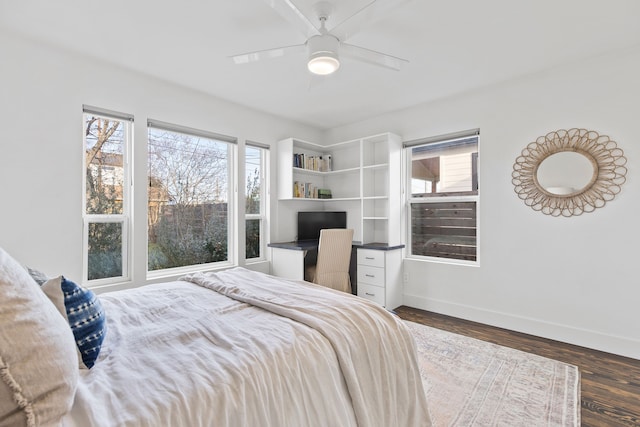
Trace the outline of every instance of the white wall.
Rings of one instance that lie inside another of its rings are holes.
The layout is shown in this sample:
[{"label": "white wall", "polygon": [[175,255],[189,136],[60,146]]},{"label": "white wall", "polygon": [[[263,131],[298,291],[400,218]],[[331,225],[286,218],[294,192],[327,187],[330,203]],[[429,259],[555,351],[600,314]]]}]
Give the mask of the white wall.
[{"label": "white wall", "polygon": [[[585,61],[452,98],[374,118],[327,132],[325,139],[334,142],[386,131],[398,133],[408,140],[480,127],[480,147],[479,268],[406,259],[404,265],[408,280],[404,288],[404,304],[607,351],[640,359],[640,322],[637,317],[640,298],[640,276],[638,269],[640,234],[640,183],[638,179],[640,157],[638,125],[640,118],[640,47]],[[627,180],[618,196],[603,208],[578,217],[556,218],[531,210],[516,196],[511,181],[512,165],[524,146],[552,130],[582,127],[610,136],[623,149],[628,160]]]},{"label": "white wall", "polygon": [[[82,273],[82,105],[86,104],[135,115],[135,183],[146,183],[146,121],[148,117],[163,121],[238,137],[239,141],[239,158],[244,159],[244,139],[270,144],[293,134],[312,140],[321,138],[321,134],[315,129],[240,106],[146,76],[5,34],[0,33],[1,80],[0,85],[0,201],[0,245],[21,262],[51,275],[63,274],[80,282]],[[137,242],[146,242],[146,203],[142,197],[135,205],[134,227]],[[146,247],[137,244],[134,248],[134,265],[146,266]],[[145,282],[145,268],[134,270],[134,280],[138,285]],[[240,162],[238,188],[244,191],[244,163]],[[275,152],[272,159],[272,180],[275,184]],[[244,228],[240,227],[240,241],[244,241]],[[278,207],[273,193],[272,208]],[[241,212],[236,213],[242,218],[244,207],[241,203]],[[253,267],[264,270],[264,265]],[[214,69],[210,78],[216,78]]]},{"label": "white wall", "polygon": [[[635,126],[640,116],[640,49],[625,51],[434,103],[371,119],[325,133],[129,71],[0,33],[1,80],[0,85],[0,245],[22,262],[52,275],[63,274],[74,279],[81,277],[82,241],[82,103],[136,115],[136,157],[146,157],[145,122],[147,117],[239,137],[241,151],[245,139],[269,143],[292,136],[316,142],[336,142],[389,131],[402,135],[406,140],[480,127],[480,267],[469,267],[409,260],[404,263],[408,278],[404,294],[405,304],[634,357],[640,359],[640,323],[637,319],[637,304],[640,299],[640,282],[636,271],[640,226],[635,213],[640,211],[638,168],[640,157]],[[621,194],[604,208],[575,218],[553,218],[531,210],[516,197],[510,179],[513,162],[527,143],[552,130],[582,126],[611,136],[623,149],[629,161],[629,173]],[[285,207],[285,215],[279,215],[276,194],[272,191],[272,236],[285,235],[294,211]],[[139,202],[135,207],[136,237],[146,234],[146,207]],[[135,263],[146,264],[145,247],[135,247]],[[146,170],[138,167],[134,179],[145,182]],[[273,188],[275,184],[275,152],[271,157]],[[135,280],[144,282],[144,271],[136,269]]]}]

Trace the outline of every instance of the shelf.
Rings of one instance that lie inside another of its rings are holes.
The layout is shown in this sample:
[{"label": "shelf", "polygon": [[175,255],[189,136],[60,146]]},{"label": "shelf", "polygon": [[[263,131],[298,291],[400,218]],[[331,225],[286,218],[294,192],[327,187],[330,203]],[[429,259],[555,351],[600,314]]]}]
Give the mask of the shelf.
[{"label": "shelf", "polygon": [[382,164],[366,165],[361,168],[364,170],[368,170],[385,169],[389,167],[388,163],[380,163]]},{"label": "shelf", "polygon": [[338,170],[328,171],[318,171],[302,168],[292,167],[294,173],[310,175],[326,176],[344,174],[359,172],[361,168],[357,167],[351,168]]},{"label": "shelf", "polygon": [[288,198],[280,199],[278,200],[285,201],[324,201],[325,199],[312,198],[294,197],[292,198]]},{"label": "shelf", "polygon": [[359,201],[362,199],[359,197],[335,198],[327,199],[311,198],[293,197],[295,198],[288,198],[278,199],[281,201],[309,201],[322,202],[343,201]]},{"label": "shelf", "polygon": [[326,173],[326,172],[317,171],[309,169],[294,167],[292,169],[294,173],[300,174],[311,175],[322,175]]},{"label": "shelf", "polygon": [[318,153],[323,153],[326,149],[326,147],[318,144],[293,138],[292,141],[295,145],[296,148],[299,149],[306,151],[310,151]]},{"label": "shelf", "polygon": [[[277,152],[278,172],[278,199],[288,206],[283,211],[287,213],[303,209],[336,210],[344,210],[348,212],[349,224],[358,240],[366,243],[377,241],[397,245],[401,239],[402,199],[401,192],[402,142],[399,136],[387,132],[369,137],[361,138],[330,145],[320,145],[292,138],[285,139],[278,142]],[[325,172],[297,167],[293,167],[292,159],[294,154],[309,156],[330,156],[333,170]],[[334,197],[330,199],[291,197],[297,193],[293,187],[296,181],[309,184],[319,189],[330,189]],[[303,206],[301,201],[312,202]]]},{"label": "shelf", "polygon": [[340,198],[324,199],[318,199],[325,202],[338,201],[359,201],[362,199],[359,197],[344,197]]},{"label": "shelf", "polygon": [[353,167],[355,168],[350,168],[346,169],[336,170],[325,172],[324,173],[324,174],[329,175],[333,175],[346,174],[360,171],[360,168],[358,167]]}]

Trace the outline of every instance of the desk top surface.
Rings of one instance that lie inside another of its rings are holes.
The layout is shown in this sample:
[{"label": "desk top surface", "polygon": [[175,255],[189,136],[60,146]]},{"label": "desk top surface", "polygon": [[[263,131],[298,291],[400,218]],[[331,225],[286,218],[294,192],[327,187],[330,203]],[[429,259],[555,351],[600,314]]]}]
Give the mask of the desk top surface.
[{"label": "desk top surface", "polygon": [[[314,249],[318,247],[319,240],[304,240],[302,241],[278,242],[268,244],[268,247],[292,250],[307,250]],[[363,244],[357,241],[353,241],[352,244],[354,248],[370,249],[386,251],[405,248],[403,244],[399,245],[390,246],[386,243],[380,243],[376,242]]]}]

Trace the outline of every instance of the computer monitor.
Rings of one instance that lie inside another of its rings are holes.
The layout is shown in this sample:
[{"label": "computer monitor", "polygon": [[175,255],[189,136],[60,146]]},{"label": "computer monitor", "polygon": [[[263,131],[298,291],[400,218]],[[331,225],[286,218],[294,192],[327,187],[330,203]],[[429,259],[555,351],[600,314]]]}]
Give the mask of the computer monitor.
[{"label": "computer monitor", "polygon": [[302,211],[298,213],[298,221],[297,225],[298,229],[298,235],[297,240],[318,240],[320,236],[320,229],[342,228],[346,228],[346,212],[344,211],[333,212],[329,211]]}]

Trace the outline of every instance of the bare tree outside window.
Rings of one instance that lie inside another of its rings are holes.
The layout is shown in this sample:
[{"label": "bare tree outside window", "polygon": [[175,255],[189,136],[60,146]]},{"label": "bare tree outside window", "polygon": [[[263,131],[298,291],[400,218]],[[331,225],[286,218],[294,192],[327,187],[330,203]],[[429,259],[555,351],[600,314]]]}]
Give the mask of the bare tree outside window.
[{"label": "bare tree outside window", "polygon": [[123,126],[122,121],[88,115],[85,122],[85,137],[86,145],[85,149],[86,179],[86,214],[121,214],[123,210],[123,185],[124,181],[123,166],[123,151],[124,147]]},{"label": "bare tree outside window", "polygon": [[247,159],[247,168],[253,167],[253,170],[247,170],[246,197],[246,214],[260,214],[261,192],[261,188],[259,164],[256,165]]},{"label": "bare tree outside window", "polygon": [[223,261],[228,260],[228,162],[229,144],[211,139],[149,127],[148,158],[148,271]]},{"label": "bare tree outside window", "polygon": [[87,228],[87,247],[88,251],[87,270],[87,279],[92,280],[123,276],[123,259],[124,221],[125,179],[124,156],[128,123],[118,120],[91,114],[84,114],[85,167],[85,217],[88,221]]},{"label": "bare tree outside window", "polygon": [[262,192],[263,190],[261,170],[263,162],[263,149],[255,147],[247,146],[245,157],[246,184],[245,201],[245,235],[246,239],[245,259],[251,259],[260,258],[262,245],[261,240],[262,210]]}]

